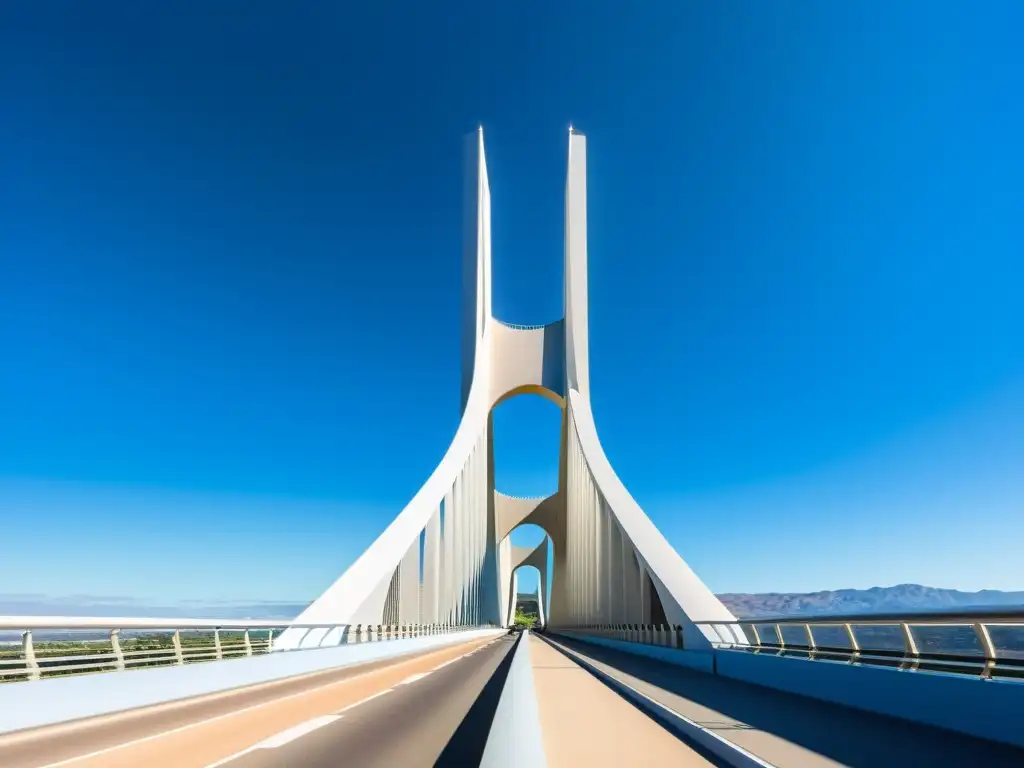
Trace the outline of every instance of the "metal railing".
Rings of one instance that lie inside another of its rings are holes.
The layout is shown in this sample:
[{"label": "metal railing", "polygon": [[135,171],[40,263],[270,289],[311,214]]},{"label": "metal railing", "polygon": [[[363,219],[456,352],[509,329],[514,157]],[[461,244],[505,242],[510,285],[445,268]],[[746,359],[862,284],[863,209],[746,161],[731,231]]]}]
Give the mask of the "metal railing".
[{"label": "metal railing", "polygon": [[544,324],[520,324],[507,322],[495,319],[495,322],[499,325],[516,330],[536,330],[544,328],[552,323]]},{"label": "metal railing", "polygon": [[[713,629],[720,640],[713,645],[720,649],[856,664],[886,666],[912,671],[925,671],[976,676],[985,679],[1024,679],[1024,608],[998,611],[912,613],[739,619],[733,622],[695,622]],[[743,629],[742,635],[734,632],[733,628]]]},{"label": "metal railing", "polygon": [[561,631],[627,642],[680,649],[684,648],[683,629],[681,625],[651,624],[584,624],[571,626],[566,625],[552,628],[553,631]]},{"label": "metal railing", "polygon": [[[338,637],[335,645],[385,641],[471,630],[478,627],[445,624],[351,625],[297,624],[276,620],[97,617],[0,616],[0,636],[13,631],[20,634],[20,639],[0,643],[0,684],[59,676],[189,664],[268,654],[274,650],[274,639],[288,628],[327,630],[327,636]],[[43,632],[49,632],[49,638],[43,639]]]}]

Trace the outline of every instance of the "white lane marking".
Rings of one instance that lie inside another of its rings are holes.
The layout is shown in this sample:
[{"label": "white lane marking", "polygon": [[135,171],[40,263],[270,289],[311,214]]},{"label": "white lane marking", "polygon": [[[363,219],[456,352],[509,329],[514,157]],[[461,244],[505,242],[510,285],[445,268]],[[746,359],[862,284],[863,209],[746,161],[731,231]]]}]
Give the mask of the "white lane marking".
[{"label": "white lane marking", "polygon": [[[342,680],[328,683],[309,689],[273,699],[243,708],[167,730],[91,752],[44,765],[39,768],[57,768],[113,752],[122,749],[151,741],[252,711],[274,704],[314,693],[331,687],[345,684],[382,671],[389,667],[384,667],[367,671]],[[398,664],[415,661],[415,658],[399,660]],[[438,651],[447,650],[443,645]]]},{"label": "white lane marking", "polygon": [[427,672],[414,674],[401,681],[398,685],[405,685],[413,683],[428,676],[433,670]]},{"label": "white lane marking", "polygon": [[341,719],[340,715],[325,715],[317,717],[288,729],[255,745],[254,749],[273,749],[278,748],[315,730]]},{"label": "white lane marking", "polygon": [[255,747],[249,747],[208,765],[204,768],[217,768],[228,763],[229,762],[241,757],[254,751]]},{"label": "white lane marking", "polygon": [[245,755],[261,749],[275,749],[285,745],[322,727],[341,719],[339,715],[325,715],[306,721],[283,731],[256,744],[206,766],[205,768],[217,768]]},{"label": "white lane marking", "polygon": [[335,712],[336,715],[340,715],[347,711],[363,704],[371,700],[386,694],[392,692],[393,688],[388,688],[373,694],[357,702],[350,704]]}]

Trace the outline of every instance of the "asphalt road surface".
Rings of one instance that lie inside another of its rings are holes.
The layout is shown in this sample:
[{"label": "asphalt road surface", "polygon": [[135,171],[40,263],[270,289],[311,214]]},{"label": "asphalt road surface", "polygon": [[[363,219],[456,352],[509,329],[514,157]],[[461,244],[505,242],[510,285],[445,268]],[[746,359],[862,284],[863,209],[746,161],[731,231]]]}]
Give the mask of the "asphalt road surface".
[{"label": "asphalt road surface", "polygon": [[[266,756],[253,753],[282,750],[268,747],[246,752],[249,748],[305,726],[319,718],[339,717],[334,723],[364,721],[360,707],[379,707],[389,695],[398,703],[426,685],[437,696],[422,713],[431,722],[421,727],[389,721],[387,715],[374,729],[377,738],[365,740],[365,748],[379,755],[420,737],[433,746],[442,738],[433,728],[447,727],[457,710],[451,708],[466,700],[467,686],[478,685],[478,694],[512,646],[513,638],[497,634],[493,639],[478,640],[376,662],[338,669],[215,695],[63,725],[48,727],[0,737],[0,767],[8,768],[197,768],[243,761],[230,758],[246,751],[245,760]],[[261,763],[275,765],[338,764],[334,762]],[[446,681],[460,690],[438,690],[436,681]],[[380,765],[373,754],[366,756],[364,765]],[[428,762],[415,762],[408,765],[433,765],[433,758]],[[474,699],[470,699],[464,708],[470,709]],[[447,738],[436,748],[439,754]],[[452,727],[457,728],[466,711]]]},{"label": "asphalt road surface", "polygon": [[1024,750],[957,733],[765,688],[558,636],[549,639],[579,655],[597,668],[676,712],[714,732],[778,768],[878,768],[922,766],[940,768],[1024,768]]},{"label": "asphalt road surface", "polygon": [[431,672],[415,674],[361,703],[300,726],[293,732],[278,735],[219,764],[232,768],[282,768],[287,765],[306,768],[335,768],[342,764],[370,768],[428,768],[432,766],[469,767],[479,764],[511,659],[515,638],[503,637],[498,641]]}]

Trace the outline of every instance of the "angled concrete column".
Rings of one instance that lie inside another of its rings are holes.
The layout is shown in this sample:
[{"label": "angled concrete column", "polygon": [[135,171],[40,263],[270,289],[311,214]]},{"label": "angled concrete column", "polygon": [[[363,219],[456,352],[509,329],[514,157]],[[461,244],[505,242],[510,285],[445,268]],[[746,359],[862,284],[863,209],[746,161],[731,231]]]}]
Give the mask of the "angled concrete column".
[{"label": "angled concrete column", "polygon": [[454,532],[454,506],[452,489],[450,487],[444,497],[443,544],[442,573],[443,597],[443,623],[452,625],[454,614],[455,567]]},{"label": "angled concrete column", "polygon": [[399,607],[400,612],[399,619],[403,625],[419,624],[420,594],[420,540],[417,536],[401,562],[401,568],[400,585],[401,595]]},{"label": "angled concrete column", "polygon": [[440,506],[428,522],[424,536],[423,590],[422,623],[430,625],[438,623],[441,592],[441,512]]},{"label": "angled concrete column", "polygon": [[465,546],[465,531],[463,482],[464,470],[459,473],[453,488],[453,510],[455,541],[454,546],[455,551],[454,560],[454,623],[461,626],[464,622],[466,612],[465,599],[465,563],[466,559]]}]

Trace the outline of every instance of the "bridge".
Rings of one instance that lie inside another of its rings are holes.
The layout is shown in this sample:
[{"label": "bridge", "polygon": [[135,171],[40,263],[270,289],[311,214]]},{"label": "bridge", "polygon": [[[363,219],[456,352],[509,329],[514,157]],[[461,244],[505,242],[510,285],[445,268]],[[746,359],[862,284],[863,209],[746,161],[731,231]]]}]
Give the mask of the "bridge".
[{"label": "bridge", "polygon": [[[820,616],[737,619],[675,551],[629,493],[604,454],[591,409],[588,338],[586,137],[570,130],[565,197],[564,318],[541,326],[512,325],[493,317],[490,197],[482,129],[465,143],[461,422],[447,452],[422,487],[374,543],[302,614],[289,620],[0,616],[0,632],[19,633],[0,655],[0,765],[10,768],[113,766],[502,766],[709,765],[754,766],[1024,765],[1024,654],[1012,638],[1024,628],[1024,611],[863,616]],[[558,488],[546,498],[517,498],[495,488],[493,410],[519,395],[541,395],[561,408]],[[538,631],[510,634],[519,593],[517,573],[524,567],[538,568]],[[522,525],[538,525],[546,535],[537,547],[514,547],[510,536]],[[954,633],[950,648],[935,640],[940,630]]]}]

